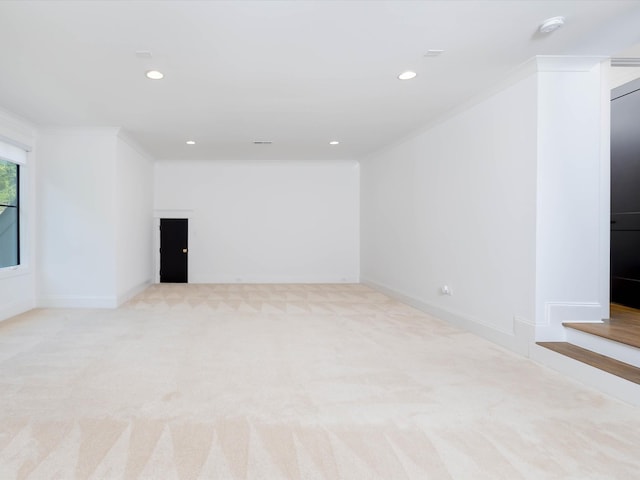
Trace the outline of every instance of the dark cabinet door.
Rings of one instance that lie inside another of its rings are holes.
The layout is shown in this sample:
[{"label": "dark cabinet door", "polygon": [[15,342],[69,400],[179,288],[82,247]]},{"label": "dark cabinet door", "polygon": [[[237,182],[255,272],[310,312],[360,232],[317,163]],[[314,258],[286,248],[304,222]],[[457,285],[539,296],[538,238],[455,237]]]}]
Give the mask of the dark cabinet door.
[{"label": "dark cabinet door", "polygon": [[160,219],[160,283],[188,283],[188,219]]},{"label": "dark cabinet door", "polygon": [[611,302],[640,309],[640,81],[635,81],[613,90],[611,106]]}]

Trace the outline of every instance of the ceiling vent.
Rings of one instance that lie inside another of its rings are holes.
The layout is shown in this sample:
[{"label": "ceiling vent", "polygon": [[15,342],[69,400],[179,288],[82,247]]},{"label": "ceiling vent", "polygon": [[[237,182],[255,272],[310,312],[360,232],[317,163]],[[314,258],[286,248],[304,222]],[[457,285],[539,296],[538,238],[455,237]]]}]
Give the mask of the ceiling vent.
[{"label": "ceiling vent", "polygon": [[273,143],[272,141],[254,141],[253,144],[258,145],[269,145]]},{"label": "ceiling vent", "polygon": [[611,66],[616,67],[640,67],[640,58],[611,58]]}]

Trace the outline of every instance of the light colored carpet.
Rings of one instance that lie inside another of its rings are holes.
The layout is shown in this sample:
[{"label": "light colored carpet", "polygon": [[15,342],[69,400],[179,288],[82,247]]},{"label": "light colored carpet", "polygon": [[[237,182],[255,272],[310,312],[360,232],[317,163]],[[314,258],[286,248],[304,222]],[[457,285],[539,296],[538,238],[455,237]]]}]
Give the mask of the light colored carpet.
[{"label": "light colored carpet", "polygon": [[360,285],[165,285],[154,285],[118,310],[36,310],[0,324],[0,479],[68,479],[83,478],[212,479],[623,479],[637,478],[640,470],[640,410],[595,393],[529,361]]}]

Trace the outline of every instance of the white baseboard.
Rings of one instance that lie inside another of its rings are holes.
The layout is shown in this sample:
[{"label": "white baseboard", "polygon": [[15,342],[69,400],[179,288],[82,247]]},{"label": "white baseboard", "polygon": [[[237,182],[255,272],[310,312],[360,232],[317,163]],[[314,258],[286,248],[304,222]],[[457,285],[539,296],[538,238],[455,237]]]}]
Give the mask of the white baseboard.
[{"label": "white baseboard", "polygon": [[245,284],[329,284],[352,283],[359,283],[359,278],[354,275],[337,276],[309,275],[300,275],[296,276],[284,275],[241,274],[235,275],[202,274],[189,274],[189,283],[202,284],[230,284],[234,283]]},{"label": "white baseboard", "polygon": [[537,325],[535,328],[535,342],[562,342],[566,341],[566,328],[560,324],[561,325]]},{"label": "white baseboard", "polygon": [[570,343],[597,353],[640,368],[640,349],[585,332],[570,328],[567,328],[567,341]]},{"label": "white baseboard", "polygon": [[523,356],[528,356],[529,346],[534,337],[534,326],[522,321],[514,321],[511,332],[502,331],[468,316],[454,312],[410,296],[389,287],[368,279],[361,279],[361,283],[388,295],[415,308],[458,327],[464,329]]},{"label": "white baseboard", "polygon": [[[368,279],[362,279],[361,283],[388,295],[420,310],[473,333],[519,354],[527,356],[536,362],[557,371],[566,376],[587,386],[633,405],[640,406],[640,385],[628,381],[535,344],[533,339],[535,334],[545,326],[537,326],[521,321],[514,320],[514,329],[513,334],[498,330],[469,317],[456,313],[417,299]],[[591,306],[586,308],[593,312]]]},{"label": "white baseboard", "polygon": [[23,313],[35,308],[35,302],[31,299],[27,300],[15,301],[8,304],[3,305],[0,309],[0,321],[2,321]]},{"label": "white baseboard", "polygon": [[143,291],[151,285],[151,279],[148,280],[138,285],[131,288],[124,293],[118,295],[117,300],[117,307],[123,304]]},{"label": "white baseboard", "polygon": [[589,303],[567,302],[545,302],[545,315],[547,323],[551,325],[556,324],[560,324],[563,322],[601,322],[603,318],[602,304],[593,302]]},{"label": "white baseboard", "polygon": [[603,306],[599,303],[558,302],[545,302],[544,324],[536,325],[536,341],[540,342],[557,341],[566,341],[566,330],[562,323],[565,322],[591,322],[598,323],[602,322],[603,315]]},{"label": "white baseboard", "polygon": [[115,296],[85,296],[63,295],[48,295],[40,298],[38,302],[38,307],[49,308],[117,308],[118,304],[118,298]]}]

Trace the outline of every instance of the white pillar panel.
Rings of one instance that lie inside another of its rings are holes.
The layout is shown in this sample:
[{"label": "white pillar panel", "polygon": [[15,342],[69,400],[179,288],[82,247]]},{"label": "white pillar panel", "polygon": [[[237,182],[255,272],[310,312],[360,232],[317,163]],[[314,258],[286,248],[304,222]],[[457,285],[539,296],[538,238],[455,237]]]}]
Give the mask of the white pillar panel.
[{"label": "white pillar panel", "polygon": [[596,321],[602,319],[608,309],[608,297],[603,296],[601,276],[609,273],[602,271],[602,229],[609,226],[602,220],[603,210],[600,206],[609,192],[601,180],[603,162],[607,162],[602,145],[604,138],[603,126],[602,77],[600,70],[600,58],[543,58],[538,59],[538,129],[536,241],[536,318],[538,339],[563,339],[562,321]]}]

